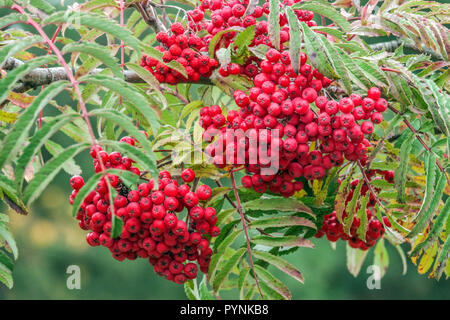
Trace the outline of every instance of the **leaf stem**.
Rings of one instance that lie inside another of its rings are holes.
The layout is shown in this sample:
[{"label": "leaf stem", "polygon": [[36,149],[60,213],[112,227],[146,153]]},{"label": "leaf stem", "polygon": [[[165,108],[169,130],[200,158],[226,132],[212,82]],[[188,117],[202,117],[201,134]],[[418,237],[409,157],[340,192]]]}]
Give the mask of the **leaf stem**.
[{"label": "leaf stem", "polygon": [[250,244],[250,241],[247,229],[245,218],[242,207],[240,201],[239,195],[237,189],[234,174],[233,172],[230,172],[231,181],[237,204],[237,209],[241,217],[241,220],[246,239],[247,245],[247,249],[249,256],[249,260],[251,268],[252,269],[255,280],[257,287],[262,299],[264,299],[259,283],[254,267],[253,261]]}]

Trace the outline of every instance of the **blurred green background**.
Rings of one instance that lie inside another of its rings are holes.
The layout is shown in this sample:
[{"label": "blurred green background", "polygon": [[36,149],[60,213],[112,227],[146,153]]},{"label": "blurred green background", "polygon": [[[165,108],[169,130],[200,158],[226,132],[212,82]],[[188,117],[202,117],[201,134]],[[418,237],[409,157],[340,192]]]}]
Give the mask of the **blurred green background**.
[{"label": "blurred green background", "polygon": [[[90,248],[85,241],[86,232],[79,229],[76,220],[72,217],[68,199],[71,189],[68,182],[70,176],[63,171],[34,205],[29,216],[20,216],[11,212],[11,228],[16,238],[20,253],[14,272],[14,288],[10,290],[0,284],[0,299],[185,299],[183,286],[177,285],[155,275],[147,260],[142,259],[120,262],[113,259],[109,251],[104,247]],[[303,274],[305,282],[304,286],[281,273],[275,273],[290,287],[294,299],[450,299],[450,282],[443,279],[437,282],[417,273],[417,267],[408,261],[408,273],[403,277],[401,260],[396,251],[390,244],[386,244],[389,254],[390,264],[385,277],[381,280],[381,290],[368,290],[366,283],[369,276],[366,272],[367,268],[373,261],[373,250],[369,253],[358,277],[354,278],[346,269],[345,243],[339,241],[335,252],[326,239],[313,239],[316,245],[315,249],[302,248],[295,253],[287,257]],[[69,265],[78,265],[81,270],[81,290],[69,290],[65,284],[69,275],[66,271]],[[85,152],[77,157],[77,163],[81,164],[85,178],[92,174],[91,160]],[[221,297],[232,299],[238,296],[237,292],[225,291]],[[57,134],[55,141],[64,145],[68,141],[64,135]],[[68,95],[63,95],[59,104],[69,103],[70,99]],[[53,30],[50,26],[48,33],[52,34]],[[4,213],[6,209],[0,206],[0,210]],[[410,249],[404,246],[405,251]]]}]

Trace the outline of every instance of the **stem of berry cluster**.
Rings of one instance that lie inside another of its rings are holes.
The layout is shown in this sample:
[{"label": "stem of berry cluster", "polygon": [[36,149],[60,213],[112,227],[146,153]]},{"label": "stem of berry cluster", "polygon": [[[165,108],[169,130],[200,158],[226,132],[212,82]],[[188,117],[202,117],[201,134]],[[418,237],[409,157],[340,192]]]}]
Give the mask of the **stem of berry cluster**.
[{"label": "stem of berry cluster", "polygon": [[258,290],[262,299],[263,297],[264,299],[261,289],[259,285],[259,282],[255,271],[253,261],[250,244],[250,241],[247,229],[245,218],[237,189],[234,174],[233,172],[230,172],[231,181],[237,204],[237,209],[240,215],[242,224],[246,239],[250,265],[253,273]]},{"label": "stem of berry cluster", "polygon": [[387,210],[386,209],[382,203],[373,189],[372,185],[371,185],[369,180],[365,172],[365,170],[363,166],[361,164],[359,160],[358,159],[357,163],[362,175],[365,182],[368,187],[369,191],[371,192],[374,197],[376,201],[383,210]]},{"label": "stem of berry cluster", "polygon": [[[403,117],[403,121],[407,127],[411,130],[417,139],[428,152],[433,152],[431,149],[418,134],[418,133],[407,119]],[[439,161],[440,160],[436,159],[436,164],[441,172],[445,175],[447,181],[447,185],[450,185],[450,180],[447,174],[442,165]],[[400,114],[400,112],[391,106],[389,104],[388,108],[396,114]]]}]

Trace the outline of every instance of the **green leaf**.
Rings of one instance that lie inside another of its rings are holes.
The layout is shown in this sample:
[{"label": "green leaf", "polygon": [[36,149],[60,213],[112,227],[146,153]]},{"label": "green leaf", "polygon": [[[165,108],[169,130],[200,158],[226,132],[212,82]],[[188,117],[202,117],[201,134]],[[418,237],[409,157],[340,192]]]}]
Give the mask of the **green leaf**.
[{"label": "green leaf", "polygon": [[445,225],[448,221],[448,217],[450,216],[450,197],[448,197],[445,202],[444,207],[438,215],[434,222],[431,230],[428,234],[426,239],[421,243],[416,246],[411,253],[412,256],[416,255],[420,250],[427,250],[438,238],[440,234],[444,229]]},{"label": "green leaf", "polygon": [[337,76],[336,72],[331,66],[326,56],[324,49],[319,39],[319,35],[314,32],[303,22],[301,22],[301,26],[303,31],[305,46],[307,53],[308,58],[312,65],[318,69],[320,73],[324,75],[329,78],[336,78]]},{"label": "green leaf", "polygon": [[433,195],[435,188],[437,167],[435,154],[431,152],[428,152],[426,158],[425,164],[426,178],[426,182],[424,196],[419,212],[417,213],[417,217],[421,217],[428,209],[430,205]]},{"label": "green leaf", "polygon": [[207,281],[206,276],[203,276],[203,278],[199,286],[199,291],[200,299],[203,300],[216,300],[213,295],[210,291],[207,286]]},{"label": "green leaf", "polygon": [[[449,115],[450,111],[450,98],[448,94],[443,93],[435,83],[434,81],[430,80],[426,80],[427,85],[432,90],[433,96],[435,100],[435,104],[432,104],[427,98],[426,100],[429,111],[430,111],[435,122],[441,130],[446,136],[450,136],[450,119]],[[419,91],[421,88],[419,85]]]},{"label": "green leaf", "polygon": [[[23,22],[27,21],[27,16],[23,14],[15,13],[11,13],[0,18],[0,29],[4,28],[6,26],[19,22]],[[11,3],[13,3],[12,0]]]},{"label": "green leaf", "polygon": [[120,142],[116,141],[107,140],[100,142],[105,145],[112,146],[121,153],[126,154],[130,158],[140,164],[143,169],[150,172],[153,177],[157,177],[159,172],[156,165],[156,159],[153,153],[150,155],[145,152],[143,152],[139,149],[124,142]]},{"label": "green leaf", "polygon": [[222,38],[226,33],[243,31],[242,30],[244,29],[241,27],[231,27],[227,29],[217,32],[212,38],[209,44],[208,49],[208,54],[210,58],[214,58],[214,53],[215,55],[217,45],[219,44]]},{"label": "green leaf", "polygon": [[0,223],[0,239],[4,239],[8,244],[9,248],[10,247],[13,254],[15,260],[17,260],[18,256],[18,249],[15,241],[11,233],[7,227],[2,223]]},{"label": "green leaf", "polygon": [[234,43],[237,48],[236,54],[239,56],[243,54],[247,49],[250,44],[251,44],[254,37],[255,37],[255,33],[256,25],[253,25],[248,27],[243,31],[238,34],[234,40]]},{"label": "green leaf", "polygon": [[303,2],[294,4],[291,9],[298,10],[308,10],[318,14],[331,20],[339,26],[347,33],[350,29],[350,24],[345,17],[338,12],[331,4],[326,1],[318,0],[310,0]]},{"label": "green leaf", "polygon": [[199,298],[194,288],[194,281],[197,281],[195,280],[188,280],[184,285],[185,294],[189,300],[199,300]]},{"label": "green leaf", "polygon": [[140,49],[139,42],[127,28],[121,26],[116,22],[106,16],[95,13],[89,13],[77,11],[61,11],[47,17],[43,22],[45,24],[50,24],[67,23],[77,27],[84,26],[102,31],[111,35],[123,41],[127,45],[131,47],[140,55]]},{"label": "green leaf", "polygon": [[73,119],[81,115],[74,113],[72,114],[63,114],[52,118],[47,122],[33,135],[29,141],[28,145],[24,148],[22,153],[16,162],[15,173],[14,173],[16,182],[21,186],[22,186],[26,167],[36,153],[50,137],[54,135],[60,128],[64,126]]},{"label": "green leaf", "polygon": [[244,300],[245,298],[245,286],[246,282],[249,277],[251,269],[249,268],[251,267],[243,267],[245,268],[241,268],[238,281],[239,294],[240,300]]},{"label": "green leaf", "polygon": [[163,106],[163,110],[167,108],[168,107],[167,100],[160,90],[160,85],[158,81],[152,74],[142,67],[140,65],[132,63],[126,63],[127,67],[135,72],[142,79],[153,89],[152,93],[156,93]]},{"label": "green leaf", "polygon": [[46,13],[47,14],[51,14],[55,12],[56,8],[47,1],[39,0],[30,0],[29,2],[32,6],[40,9]]},{"label": "green leaf", "polygon": [[406,275],[407,271],[407,265],[408,267],[406,256],[400,244],[396,244],[398,245],[394,245],[401,259],[403,268],[402,275]]},{"label": "green leaf", "polygon": [[405,203],[405,191],[406,177],[408,169],[409,157],[411,152],[414,136],[413,134],[409,132],[401,146],[400,151],[400,160],[399,167],[395,171],[394,180],[394,184],[397,191],[397,201],[401,203]]},{"label": "green leaf", "polygon": [[345,200],[349,191],[349,187],[350,181],[352,178],[354,170],[352,170],[348,175],[341,183],[338,189],[337,196],[336,196],[334,205],[336,213],[336,216],[339,222],[343,223],[342,217],[345,207]]},{"label": "green leaf", "polygon": [[311,228],[316,229],[315,223],[307,219],[302,217],[292,216],[278,216],[274,217],[267,218],[254,220],[250,222],[249,226],[255,228],[283,227],[294,226],[303,226]]},{"label": "green leaf", "polygon": [[11,161],[23,146],[29,130],[33,124],[40,112],[49,102],[52,99],[57,95],[68,85],[68,81],[57,81],[47,86],[33,101],[25,110],[21,115],[8,135],[4,139],[2,148],[0,150],[0,168]]},{"label": "green leaf", "polygon": [[446,266],[448,262],[450,254],[450,237],[447,237],[446,240],[441,249],[436,260],[436,272],[435,277],[438,281],[439,280],[442,274],[442,273]]},{"label": "green leaf", "polygon": [[[56,157],[63,152],[65,148],[59,144],[51,140],[47,140],[45,143],[45,148],[54,158]],[[80,175],[82,171],[80,167],[75,163],[74,159],[70,159],[68,160],[67,160],[62,169],[67,173],[72,176],[75,175]]]},{"label": "green leaf", "polygon": [[347,69],[344,64],[338,52],[334,46],[323,36],[318,36],[318,39],[322,45],[325,51],[329,61],[330,61],[338,77],[342,82],[344,86],[346,94],[352,94],[352,87],[349,74]]},{"label": "green leaf", "polygon": [[291,64],[294,72],[298,73],[300,66],[300,53],[302,38],[299,24],[298,19],[291,7],[286,7],[286,12],[288,20],[290,31],[290,36],[289,49]]},{"label": "green leaf", "polygon": [[438,170],[439,174],[439,178],[436,185],[430,204],[427,210],[420,216],[416,218],[417,223],[415,225],[411,230],[411,231],[407,236],[407,238],[411,238],[417,235],[423,231],[426,226],[427,226],[434,215],[438,206],[446,184],[446,176]]},{"label": "green leaf", "polygon": [[266,59],[266,53],[270,48],[269,46],[262,44],[259,45],[254,47],[250,47],[249,50],[252,53],[258,58],[261,59]]},{"label": "green leaf", "polygon": [[358,200],[360,196],[361,190],[363,184],[363,180],[361,179],[356,187],[353,193],[353,195],[351,201],[347,203],[345,210],[347,212],[347,216],[344,219],[343,227],[345,234],[349,234],[350,229],[353,222],[355,210],[357,207],[357,200]]},{"label": "green leaf", "polygon": [[0,48],[0,65],[3,65],[6,60],[11,57],[15,55],[17,53],[25,49],[43,41],[42,37],[37,35],[33,35],[35,36],[24,37],[26,38],[21,38],[19,42],[19,40],[13,41],[12,42],[5,45]]},{"label": "green leaf", "polygon": [[[126,131],[133,137],[137,139],[140,144],[142,145],[148,156],[152,157],[154,154],[151,149],[149,142],[144,134],[140,130],[136,128],[131,119],[119,112],[115,110],[111,109],[95,109],[89,113],[94,116],[99,116],[107,120],[111,121],[115,123],[121,127]],[[156,158],[154,162],[156,163]]]},{"label": "green leaf", "polygon": [[94,57],[100,61],[112,71],[112,72],[117,78],[122,79],[123,77],[122,71],[120,67],[117,62],[117,59],[111,55],[109,50],[105,47],[93,42],[73,42],[68,44],[62,49],[62,53],[77,52],[88,54]]},{"label": "green leaf", "polygon": [[275,237],[262,235],[262,236],[253,237],[251,240],[253,243],[266,246],[277,247],[307,247],[312,248],[315,246],[309,240],[298,236],[289,236]]},{"label": "green leaf", "polygon": [[47,186],[54,178],[67,162],[79,153],[90,146],[88,143],[74,145],[66,149],[57,156],[53,158],[49,161],[35,174],[33,179],[29,183],[25,189],[23,197],[26,204],[29,205],[37,198],[38,198]]},{"label": "green leaf", "polygon": [[131,85],[124,81],[102,75],[90,75],[82,78],[81,81],[85,82],[92,83],[103,86],[112,90],[116,92],[131,102],[136,109],[142,114],[150,125],[155,135],[158,131],[160,126],[155,113],[149,106],[145,97]]},{"label": "green leaf", "polygon": [[231,272],[239,263],[243,256],[247,251],[247,248],[240,248],[230,257],[223,267],[217,274],[217,275],[214,280],[213,285],[213,291],[218,292]]},{"label": "green leaf", "polygon": [[377,65],[372,62],[360,60],[361,59],[354,59],[355,62],[363,73],[366,79],[367,78],[368,79],[375,85],[382,88],[387,88],[388,86],[388,81],[385,75],[380,69]]},{"label": "green leaf", "polygon": [[252,251],[254,257],[258,259],[262,260],[276,267],[285,273],[303,284],[304,283],[304,279],[301,273],[291,264],[282,258],[279,257],[267,252],[255,250]]},{"label": "green leaf", "polygon": [[14,262],[11,258],[5,251],[0,248],[0,270],[5,268],[8,270],[13,271],[14,266]]},{"label": "green leaf", "polygon": [[354,59],[347,55],[343,50],[339,49],[336,50],[340,53],[340,58],[341,58],[346,68],[349,72],[349,75],[353,83],[354,83],[361,89],[365,91],[367,91],[372,85],[372,84],[363,72],[358,66],[355,62]]},{"label": "green leaf", "polygon": [[58,59],[52,55],[47,55],[49,56],[44,56],[32,59],[25,62],[18,67],[8,72],[7,76],[0,80],[0,104],[7,98],[8,94],[13,88],[14,84],[21,79],[32,70],[44,64],[53,63]]},{"label": "green leaf", "polygon": [[18,191],[14,182],[9,179],[0,173],[0,199],[6,202],[12,209],[21,214],[28,214],[28,209],[22,201]]},{"label": "green leaf", "polygon": [[221,235],[226,233],[226,236],[222,239],[218,237],[214,243],[214,248],[216,253],[212,257],[208,273],[210,282],[213,283],[216,275],[217,269],[219,265],[222,260],[226,250],[230,247],[243,230],[239,230],[229,233],[227,229],[234,227],[240,220],[239,218],[231,223],[222,228]]},{"label": "green leaf", "polygon": [[0,269],[0,281],[6,285],[9,289],[12,289],[13,285],[13,279],[11,273]]},{"label": "green leaf", "polygon": [[180,121],[190,114],[195,110],[199,109],[204,105],[202,100],[195,100],[184,106],[181,112],[180,119]]},{"label": "green leaf", "polygon": [[281,43],[280,42],[280,1],[278,0],[269,0],[269,8],[270,10],[268,18],[268,35],[272,45],[276,48],[274,49],[280,50]]},{"label": "green leaf", "polygon": [[360,225],[357,230],[357,234],[359,238],[365,241],[366,239],[366,234],[368,221],[367,216],[366,210],[369,199],[370,193],[368,190],[365,195],[361,200],[359,206],[360,204],[360,207],[357,213],[357,217],[360,219]]},{"label": "green leaf", "polygon": [[268,286],[274,290],[284,298],[282,299],[290,300],[292,296],[288,288],[278,279],[269,272],[260,266],[255,264],[254,268],[257,275],[259,279],[265,282]]},{"label": "green leaf", "polygon": [[311,209],[302,203],[301,201],[294,198],[260,198],[245,203],[244,205],[245,209],[252,210],[273,211],[273,210],[277,211],[288,212],[303,212],[315,217]]},{"label": "green leaf", "polygon": [[347,255],[347,267],[350,273],[356,278],[360,271],[368,252],[368,250],[363,250],[351,248],[347,243],[346,249]]},{"label": "green leaf", "polygon": [[385,275],[387,268],[389,265],[389,256],[384,244],[384,239],[380,239],[375,247],[374,254],[374,258],[373,263],[374,265],[379,267],[380,271],[380,278],[381,278]]},{"label": "green leaf", "polygon": [[321,26],[316,26],[311,28],[314,32],[325,33],[334,37],[340,40],[343,40],[343,32],[336,28],[327,27]]}]

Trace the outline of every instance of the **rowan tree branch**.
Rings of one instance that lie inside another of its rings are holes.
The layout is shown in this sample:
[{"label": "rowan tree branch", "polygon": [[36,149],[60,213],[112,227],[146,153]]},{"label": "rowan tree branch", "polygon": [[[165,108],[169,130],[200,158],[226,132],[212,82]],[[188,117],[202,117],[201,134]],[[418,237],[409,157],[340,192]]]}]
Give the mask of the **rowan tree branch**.
[{"label": "rowan tree branch", "polygon": [[[13,90],[17,92],[24,92],[28,90],[60,80],[69,80],[69,78],[64,67],[52,67],[48,68],[36,68],[22,78],[20,84]],[[144,83],[146,82],[133,71],[129,70],[124,70],[123,73],[124,81],[132,83]],[[15,58],[8,58],[4,63],[2,69],[9,71],[21,66],[23,62]],[[205,78],[201,78],[197,83],[199,84],[212,85],[211,79]],[[90,74],[98,74],[105,69],[97,68],[91,71]]]}]

